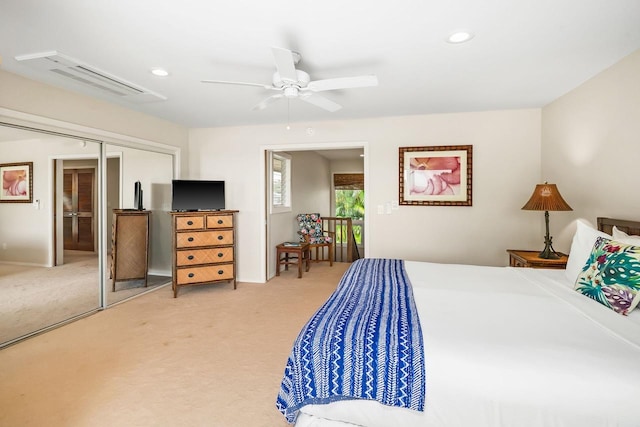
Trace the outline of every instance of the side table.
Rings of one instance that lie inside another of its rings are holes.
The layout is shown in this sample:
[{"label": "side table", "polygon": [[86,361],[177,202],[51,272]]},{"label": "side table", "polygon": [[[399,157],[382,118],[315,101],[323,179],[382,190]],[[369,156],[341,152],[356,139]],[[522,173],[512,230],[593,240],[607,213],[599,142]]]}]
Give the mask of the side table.
[{"label": "side table", "polygon": [[285,265],[285,270],[288,270],[290,264],[297,265],[298,267],[298,278],[302,278],[302,264],[306,262],[305,272],[308,272],[310,268],[310,248],[308,243],[302,242],[296,245],[283,243],[278,245],[277,244],[276,265],[276,276],[280,276],[280,269],[281,265]]},{"label": "side table", "polygon": [[560,253],[557,254],[561,257],[557,259],[544,259],[538,257],[539,251],[511,250],[507,250],[510,258],[509,264],[511,267],[540,268],[562,269],[566,268],[568,257],[567,255]]}]

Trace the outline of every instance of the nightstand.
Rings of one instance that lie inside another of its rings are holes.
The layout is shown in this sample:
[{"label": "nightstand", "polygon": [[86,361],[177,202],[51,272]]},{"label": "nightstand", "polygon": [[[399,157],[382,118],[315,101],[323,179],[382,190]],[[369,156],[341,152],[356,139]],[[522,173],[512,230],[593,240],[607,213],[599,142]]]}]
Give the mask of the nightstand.
[{"label": "nightstand", "polygon": [[544,259],[538,257],[539,251],[511,250],[507,250],[510,257],[509,265],[513,267],[540,268],[555,269],[565,269],[568,260],[568,256],[558,252],[561,257],[558,259]]}]

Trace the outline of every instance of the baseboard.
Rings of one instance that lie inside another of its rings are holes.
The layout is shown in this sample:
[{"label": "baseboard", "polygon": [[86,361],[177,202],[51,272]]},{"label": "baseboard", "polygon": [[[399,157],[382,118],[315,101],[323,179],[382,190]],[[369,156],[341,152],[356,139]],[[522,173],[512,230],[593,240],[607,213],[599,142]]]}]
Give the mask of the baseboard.
[{"label": "baseboard", "polygon": [[14,261],[6,261],[0,260],[0,264],[5,265],[28,266],[26,267],[52,267],[48,264],[30,263]]}]

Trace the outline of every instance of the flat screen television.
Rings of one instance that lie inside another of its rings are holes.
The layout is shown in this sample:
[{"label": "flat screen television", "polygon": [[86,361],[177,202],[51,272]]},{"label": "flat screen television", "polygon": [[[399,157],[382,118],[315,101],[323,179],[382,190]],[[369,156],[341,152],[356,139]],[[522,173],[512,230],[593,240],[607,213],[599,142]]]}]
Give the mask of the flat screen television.
[{"label": "flat screen television", "polygon": [[225,210],[225,181],[198,180],[172,180],[172,211],[194,211]]}]

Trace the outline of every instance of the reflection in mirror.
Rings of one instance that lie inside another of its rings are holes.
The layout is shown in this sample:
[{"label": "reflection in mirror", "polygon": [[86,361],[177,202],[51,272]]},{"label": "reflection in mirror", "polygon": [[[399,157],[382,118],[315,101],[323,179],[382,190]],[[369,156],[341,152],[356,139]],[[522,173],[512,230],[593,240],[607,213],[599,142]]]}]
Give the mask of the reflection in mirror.
[{"label": "reflection in mirror", "polygon": [[[107,290],[106,297],[108,304],[114,304],[132,296],[171,282],[171,251],[167,249],[171,247],[171,225],[169,212],[171,207],[171,183],[173,176],[173,157],[167,154],[107,144],[107,176],[106,181],[107,200],[105,210],[105,216],[108,228],[111,232],[105,261]],[[143,210],[138,210],[136,186],[138,182],[141,193],[141,203]]]},{"label": "reflection in mirror", "polygon": [[[100,305],[100,286],[98,260],[99,251],[98,238],[99,163],[100,143],[8,127],[0,125],[0,179],[3,183],[0,204],[0,346],[43,329],[98,309]],[[16,169],[9,165],[17,165],[18,180],[24,180],[23,191],[15,193],[11,189]],[[23,164],[30,164],[30,168],[24,168]]]}]

